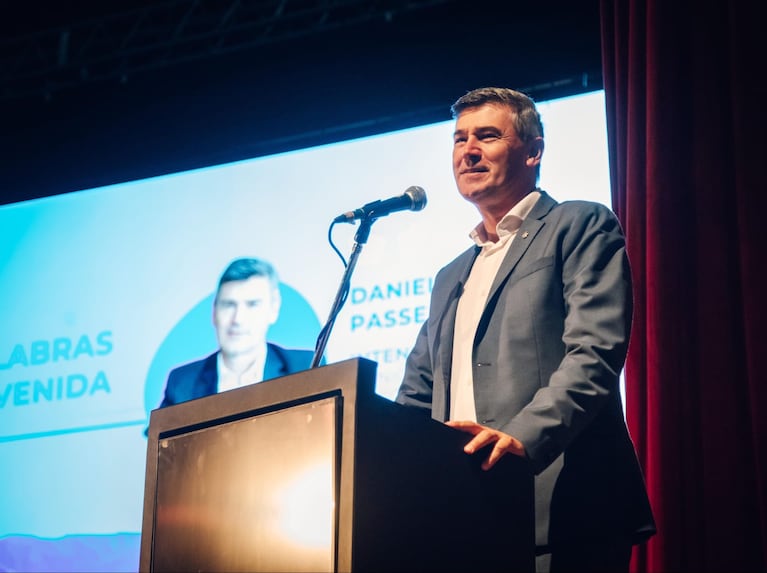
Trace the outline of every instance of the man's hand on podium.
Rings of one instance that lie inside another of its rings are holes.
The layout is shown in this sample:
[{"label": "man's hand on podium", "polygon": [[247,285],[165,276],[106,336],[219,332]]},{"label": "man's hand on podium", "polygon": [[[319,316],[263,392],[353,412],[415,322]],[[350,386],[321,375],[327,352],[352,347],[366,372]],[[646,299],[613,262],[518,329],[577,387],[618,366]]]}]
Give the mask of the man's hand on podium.
[{"label": "man's hand on podium", "polygon": [[483,462],[481,466],[483,470],[490,470],[501,457],[508,453],[523,457],[525,453],[524,447],[520,441],[507,434],[472,421],[446,421],[448,426],[470,434],[474,436],[464,447],[464,451],[468,454],[473,454],[486,446],[493,445],[489,455]]}]

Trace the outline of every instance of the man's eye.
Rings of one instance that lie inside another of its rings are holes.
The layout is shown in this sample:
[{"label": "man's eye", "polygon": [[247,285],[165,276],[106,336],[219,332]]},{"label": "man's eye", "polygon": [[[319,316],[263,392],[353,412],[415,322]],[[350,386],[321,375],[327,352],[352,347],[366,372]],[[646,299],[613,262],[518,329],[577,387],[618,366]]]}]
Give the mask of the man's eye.
[{"label": "man's eye", "polygon": [[261,305],[261,301],[249,301],[248,300],[247,305],[249,308],[253,308],[257,307]]}]

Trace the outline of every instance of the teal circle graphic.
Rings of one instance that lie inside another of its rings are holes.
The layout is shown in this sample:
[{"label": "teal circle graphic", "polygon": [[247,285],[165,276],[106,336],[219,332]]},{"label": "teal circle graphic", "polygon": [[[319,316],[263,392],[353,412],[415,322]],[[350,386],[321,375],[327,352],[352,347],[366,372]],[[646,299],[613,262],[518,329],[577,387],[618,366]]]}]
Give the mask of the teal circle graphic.
[{"label": "teal circle graphic", "polygon": [[[212,309],[215,293],[211,293],[191,309],[171,330],[160,345],[149,367],[145,383],[144,402],[148,422],[149,413],[160,405],[169,371],[177,366],[204,358],[217,350],[217,343],[212,322]],[[268,341],[287,348],[301,348],[313,350],[320,330],[320,324],[315,312],[301,294],[284,283],[280,283],[281,307],[277,321],[270,328],[267,334]]]}]

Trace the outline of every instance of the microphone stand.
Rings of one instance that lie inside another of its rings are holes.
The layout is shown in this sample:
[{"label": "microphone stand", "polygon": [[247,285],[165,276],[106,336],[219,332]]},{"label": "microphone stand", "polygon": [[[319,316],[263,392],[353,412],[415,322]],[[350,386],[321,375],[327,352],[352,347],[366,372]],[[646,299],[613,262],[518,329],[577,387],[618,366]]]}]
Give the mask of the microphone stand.
[{"label": "microphone stand", "polygon": [[372,224],[377,218],[366,216],[360,219],[360,225],[355,235],[355,243],[343,276],[334,302],[325,325],[320,332],[317,341],[315,351],[311,365],[311,369],[317,367],[322,359],[329,337],[337,316],[346,301],[350,285],[351,277],[362,249],[362,246],[367,242],[370,232]]}]

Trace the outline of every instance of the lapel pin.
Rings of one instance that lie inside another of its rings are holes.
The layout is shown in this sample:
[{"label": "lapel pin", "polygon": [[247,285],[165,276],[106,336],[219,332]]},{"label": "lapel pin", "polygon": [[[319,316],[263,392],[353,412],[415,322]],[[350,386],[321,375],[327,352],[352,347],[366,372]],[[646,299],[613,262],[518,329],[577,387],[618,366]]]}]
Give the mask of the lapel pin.
[{"label": "lapel pin", "polygon": [[521,237],[524,239],[526,239],[528,237],[529,233],[526,231],[522,233]]}]

